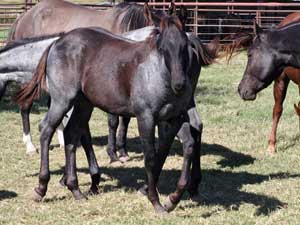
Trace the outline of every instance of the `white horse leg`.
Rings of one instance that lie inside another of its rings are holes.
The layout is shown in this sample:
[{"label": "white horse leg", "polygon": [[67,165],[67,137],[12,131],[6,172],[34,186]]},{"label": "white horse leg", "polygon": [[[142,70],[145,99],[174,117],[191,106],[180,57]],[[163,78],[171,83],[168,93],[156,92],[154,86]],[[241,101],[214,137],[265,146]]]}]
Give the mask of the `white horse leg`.
[{"label": "white horse leg", "polygon": [[26,147],[26,154],[29,154],[38,153],[38,151],[34,145],[33,146],[32,139],[30,133],[29,134],[25,134],[24,132],[23,137],[23,142],[25,143]]}]

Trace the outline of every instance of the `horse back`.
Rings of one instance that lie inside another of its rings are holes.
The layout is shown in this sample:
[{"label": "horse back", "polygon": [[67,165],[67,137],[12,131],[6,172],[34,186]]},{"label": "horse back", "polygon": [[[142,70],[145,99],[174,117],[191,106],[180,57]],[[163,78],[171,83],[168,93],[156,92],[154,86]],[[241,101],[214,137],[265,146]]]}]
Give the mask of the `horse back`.
[{"label": "horse back", "polygon": [[74,88],[78,87],[87,98],[95,105],[106,111],[110,108],[110,112],[118,114],[123,114],[124,109],[130,107],[130,98],[132,90],[132,81],[136,75],[138,66],[147,58],[147,54],[152,50],[146,42],[134,43],[103,30],[99,29],[79,28],[67,34],[57,42],[52,50],[48,62],[49,66],[59,67],[61,71],[68,71],[58,79],[63,79],[63,82],[74,84]]},{"label": "horse back", "polygon": [[42,1],[33,7],[31,9],[21,16],[19,20],[17,20],[13,26],[14,28],[14,35],[13,40],[17,40],[19,39],[54,34],[54,33],[67,32],[80,27],[100,26],[107,29],[111,29],[112,20],[114,19],[110,15],[110,10],[102,11],[98,11],[84,7],[68,2],[60,0],[52,0],[50,1]]}]

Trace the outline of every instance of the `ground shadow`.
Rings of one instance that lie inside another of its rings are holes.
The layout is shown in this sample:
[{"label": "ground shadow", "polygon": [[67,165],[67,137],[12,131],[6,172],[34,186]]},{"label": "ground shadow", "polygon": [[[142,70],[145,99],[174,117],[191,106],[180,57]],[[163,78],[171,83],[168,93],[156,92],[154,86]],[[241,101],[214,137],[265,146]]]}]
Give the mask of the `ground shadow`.
[{"label": "ground shadow", "polygon": [[[254,163],[255,159],[254,157],[241,153],[232,150],[221,145],[216,144],[212,144],[202,143],[201,148],[201,155],[215,155],[224,157],[216,163],[222,167],[222,168],[227,167],[233,168]],[[140,140],[138,136],[133,138],[127,138],[127,148],[130,156],[130,152],[141,153],[140,144]],[[170,155],[178,155],[183,156],[183,151],[181,142],[177,139],[175,139],[170,151]],[[91,142],[95,145],[100,146],[107,146],[107,136],[102,136],[100,137],[93,137]],[[131,158],[131,160],[135,160],[142,159],[142,155],[137,157]]]},{"label": "ground shadow", "polygon": [[[247,192],[241,190],[244,185],[253,185],[258,184],[272,180],[282,180],[291,178],[300,177],[300,174],[279,173],[263,175],[259,174],[254,174],[246,172],[235,172],[211,169],[207,170],[202,170],[203,178],[199,190],[200,194],[199,197],[193,200],[198,204],[190,204],[189,207],[200,207],[204,205],[215,206],[221,206],[227,210],[238,210],[241,204],[248,203],[258,207],[256,211],[255,215],[267,215],[288,205],[277,199],[277,198],[265,195]],[[121,188],[130,192],[137,190],[144,184],[145,176],[145,172],[143,168],[137,167],[126,168],[124,167],[101,167],[101,174],[107,179],[102,179],[102,182],[108,179],[115,179],[118,181],[116,185],[107,184],[101,184],[101,191],[102,193],[115,191]],[[174,191],[176,182],[180,175],[180,170],[173,169],[169,170],[167,169],[162,172],[158,189],[161,194],[167,195]],[[51,172],[52,174],[63,175],[63,168]],[[81,168],[77,170],[82,173],[88,173],[88,168]],[[202,215],[204,217],[208,217],[214,214],[213,212]],[[79,185],[83,186],[88,186],[91,184],[87,183]],[[183,199],[188,199],[189,195],[184,195]]]},{"label": "ground shadow", "polygon": [[17,197],[17,193],[10,191],[4,190],[0,190],[0,201],[7,199],[9,199]]}]

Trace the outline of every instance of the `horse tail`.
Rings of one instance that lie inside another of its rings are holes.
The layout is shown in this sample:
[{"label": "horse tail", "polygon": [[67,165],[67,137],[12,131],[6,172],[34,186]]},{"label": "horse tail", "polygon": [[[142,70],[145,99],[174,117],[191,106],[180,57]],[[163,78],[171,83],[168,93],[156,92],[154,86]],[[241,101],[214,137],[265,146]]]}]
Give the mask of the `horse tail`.
[{"label": "horse tail", "polygon": [[39,99],[41,95],[42,91],[47,89],[46,84],[46,67],[48,55],[52,44],[45,50],[45,51],[42,56],[37,67],[35,72],[31,80],[28,84],[21,88],[21,90],[15,95],[14,100],[21,106],[31,105],[35,99]]},{"label": "horse tail", "polygon": [[16,39],[15,36],[15,35],[17,28],[18,24],[20,20],[24,15],[24,13],[20,15],[16,18],[16,20],[15,21],[11,27],[11,28],[8,35],[7,42],[12,41]]},{"label": "horse tail", "polygon": [[219,38],[216,38],[212,40],[209,44],[205,45],[201,42],[201,41],[196,35],[192,34],[190,34],[189,37],[190,42],[191,42],[193,50],[196,55],[202,66],[206,66],[210,65],[215,62],[216,58],[220,57],[219,56],[219,51],[220,47]]}]

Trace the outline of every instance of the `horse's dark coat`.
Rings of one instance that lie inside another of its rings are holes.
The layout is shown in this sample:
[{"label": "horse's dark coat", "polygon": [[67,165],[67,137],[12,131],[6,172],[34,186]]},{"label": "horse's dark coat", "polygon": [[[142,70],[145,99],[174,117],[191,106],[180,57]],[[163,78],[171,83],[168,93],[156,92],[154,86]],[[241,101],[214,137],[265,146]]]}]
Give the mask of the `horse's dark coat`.
[{"label": "horse's dark coat", "polygon": [[[133,43],[104,31],[81,28],[70,32],[57,41],[44,55],[38,67],[37,72],[32,81],[40,85],[45,78],[45,71],[47,71],[47,79],[49,86],[49,92],[52,101],[48,113],[40,126],[41,130],[41,169],[39,179],[39,187],[35,189],[39,199],[46,195],[47,185],[50,177],[48,151],[50,140],[55,129],[61,121],[64,114],[74,105],[74,110],[69,123],[65,130],[66,152],[66,184],[77,199],[83,197],[78,186],[76,171],[75,148],[79,138],[84,142],[83,146],[87,152],[93,152],[90,141],[88,122],[94,105],[110,113],[137,117],[139,130],[145,157],[145,165],[149,186],[148,196],[157,212],[165,212],[159,201],[156,189],[158,178],[167,154],[162,150],[156,153],[154,149],[154,125],[159,124],[160,142],[161,147],[169,147],[179,128],[180,114],[185,111],[192,94],[190,77],[187,76],[189,44],[187,36],[182,30],[177,18],[173,17],[165,17],[161,23],[160,33],[154,35],[143,42]],[[37,87],[28,85],[29,89],[25,87],[20,97],[23,103],[28,99],[32,100],[32,94]],[[120,78],[125,71],[131,73],[125,84],[120,82]],[[163,129],[168,121],[170,129]],[[128,67],[128,62],[134,63],[132,67]],[[99,176],[98,169],[94,170],[95,174]],[[95,179],[91,185],[95,187]],[[94,163],[95,168],[99,166]]]}]

